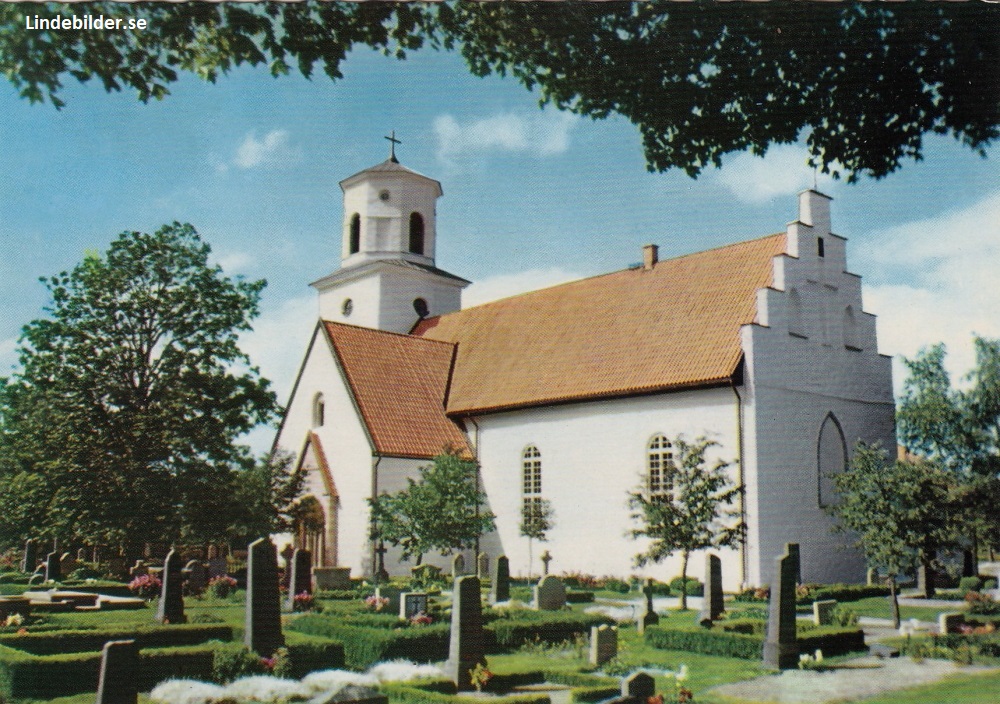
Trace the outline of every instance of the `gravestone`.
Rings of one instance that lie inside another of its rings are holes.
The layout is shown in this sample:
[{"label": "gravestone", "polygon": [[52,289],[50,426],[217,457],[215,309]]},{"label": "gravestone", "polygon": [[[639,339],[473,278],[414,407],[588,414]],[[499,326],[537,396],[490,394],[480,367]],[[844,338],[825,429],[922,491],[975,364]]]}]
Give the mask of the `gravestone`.
[{"label": "gravestone", "polygon": [[224,556],[220,556],[217,551],[213,551],[210,547],[209,553],[209,557],[207,561],[208,579],[211,580],[218,577],[226,575],[228,570],[227,560]]},{"label": "gravestone", "polygon": [[652,579],[648,577],[642,590],[644,597],[644,603],[637,617],[637,631],[639,635],[644,634],[646,627],[659,624],[659,617],[654,608],[653,601],[653,592]]},{"label": "gravestone", "polygon": [[25,573],[32,573],[36,569],[37,561],[37,552],[34,540],[30,539],[25,541],[24,556],[21,565],[21,571]]},{"label": "gravestone", "polygon": [[548,575],[549,573],[549,565],[553,558],[549,551],[545,550],[540,557],[543,564],[543,576]]},{"label": "gravestone", "polygon": [[285,590],[289,590],[291,575],[291,562],[294,555],[295,551],[291,544],[286,544],[279,554],[283,562],[283,569],[281,577],[281,585]]},{"label": "gravestone", "polygon": [[938,625],[939,623],[939,633],[942,635],[959,632],[959,629],[965,622],[963,613],[955,612],[939,613]]},{"label": "gravestone", "polygon": [[188,593],[194,595],[200,594],[206,589],[208,581],[208,572],[204,563],[199,560],[190,560],[182,571],[186,577],[187,583]]},{"label": "gravestone", "polygon": [[869,586],[873,586],[877,584],[877,577],[878,573],[875,568],[868,568],[866,575],[866,584]]},{"label": "gravestone", "polygon": [[466,574],[465,557],[460,553],[455,555],[452,561],[452,574],[453,578],[457,578]]},{"label": "gravestone", "polygon": [[477,576],[481,579],[489,579],[490,573],[489,556],[485,553],[479,553],[477,560]]},{"label": "gravestone", "polygon": [[108,559],[108,569],[109,573],[117,578],[124,578],[126,573],[126,561],[121,557],[113,556]]},{"label": "gravestone", "polygon": [[724,599],[722,587],[721,559],[713,554],[706,554],[706,561],[703,608],[699,616],[699,622],[703,624],[710,624],[719,619],[724,610]]},{"label": "gravestone", "polygon": [[766,669],[780,670],[798,667],[798,648],[796,638],[796,577],[799,571],[797,562],[798,546],[790,543],[786,545],[785,555],[776,559],[776,571],[775,578],[771,583],[771,590],[767,633],[763,653],[763,664]]},{"label": "gravestone", "polygon": [[589,662],[591,666],[598,667],[617,656],[617,647],[618,635],[617,628],[605,624],[600,626],[595,626],[591,628],[590,637],[590,645]]},{"label": "gravestone", "polygon": [[479,664],[486,664],[482,622],[480,582],[476,576],[464,576],[455,580],[452,603],[451,629],[448,661],[444,665],[445,674],[456,686],[459,691],[469,691],[473,689],[469,673]]},{"label": "gravestone", "polygon": [[546,575],[534,588],[534,600],[535,608],[539,610],[552,611],[562,610],[566,604],[566,589],[564,583],[556,577],[551,575]]},{"label": "gravestone", "polygon": [[421,592],[404,592],[400,594],[399,618],[408,620],[418,614],[428,614],[428,594]]},{"label": "gravestone", "polygon": [[75,556],[68,552],[64,552],[60,558],[60,574],[65,575],[71,574],[77,567],[77,561]]},{"label": "gravestone", "polygon": [[175,550],[171,550],[167,555],[160,577],[162,581],[161,588],[161,595],[157,609],[156,620],[161,623],[168,624],[178,624],[185,623],[184,606],[182,591],[183,576],[181,570],[181,554]]},{"label": "gravestone", "polygon": [[313,567],[312,572],[315,582],[315,586],[317,590],[347,590],[352,588],[349,567]]},{"label": "gravestone", "polygon": [[502,602],[506,602],[510,600],[510,589],[509,585],[510,581],[509,560],[505,555],[501,555],[496,559],[490,594],[490,602],[494,604]]},{"label": "gravestone", "polygon": [[85,547],[80,547],[77,552],[76,558],[78,562],[86,562],[88,559],[87,554],[89,553]]},{"label": "gravestone", "polygon": [[130,576],[134,579],[135,578],[149,574],[149,568],[145,561],[139,559],[129,571]]},{"label": "gravestone", "polygon": [[376,587],[375,594],[376,597],[387,599],[388,603],[383,607],[383,611],[390,613],[398,613],[400,610],[400,596],[403,590],[398,587],[390,585]]},{"label": "gravestone", "polygon": [[135,640],[108,641],[103,646],[96,700],[96,704],[136,704],[137,700],[139,676],[139,650]]},{"label": "gravestone", "polygon": [[268,538],[260,538],[249,545],[247,567],[247,581],[244,644],[262,657],[269,657],[280,647],[285,644],[281,628],[280,601],[276,548]]},{"label": "gravestone", "polygon": [[795,579],[795,584],[797,585],[802,583],[801,570],[801,558],[800,545],[797,543],[786,543],[786,549],[790,550],[789,554],[794,560],[796,566]]},{"label": "gravestone", "polygon": [[46,556],[45,567],[45,581],[61,581],[61,573],[60,568],[61,564],[59,555],[55,550]]},{"label": "gravestone", "polygon": [[838,603],[836,600],[818,600],[813,603],[813,620],[815,625],[821,626],[833,625],[834,612]]},{"label": "gravestone", "polygon": [[621,696],[636,699],[642,702],[655,695],[655,681],[652,676],[644,672],[637,672],[624,679],[621,688]]},{"label": "gravestone", "polygon": [[295,549],[291,559],[290,586],[287,593],[286,606],[287,611],[294,611],[294,596],[303,593],[312,594],[311,572],[312,556],[310,550],[300,549]]}]

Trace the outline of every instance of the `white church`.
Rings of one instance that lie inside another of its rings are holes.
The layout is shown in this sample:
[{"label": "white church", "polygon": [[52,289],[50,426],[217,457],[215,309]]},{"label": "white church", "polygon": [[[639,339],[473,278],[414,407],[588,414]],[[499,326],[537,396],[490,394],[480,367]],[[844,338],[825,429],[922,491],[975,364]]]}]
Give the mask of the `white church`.
[{"label": "white church", "polygon": [[[786,541],[801,544],[802,579],[807,582],[861,581],[865,573],[863,559],[832,526],[824,506],[835,499],[828,474],[843,470],[858,440],[896,447],[890,359],[877,351],[875,317],[862,309],[861,278],[847,270],[845,238],[831,232],[830,198],[811,189],[799,194],[798,217],[782,233],[662,261],[655,245],[645,245],[639,266],[463,309],[460,296],[469,281],[435,267],[436,204],[442,193],[440,182],[404,167],[394,157],[343,180],[342,266],[311,285],[319,292],[319,315],[273,447],[292,453],[305,473],[310,520],[294,539],[313,550],[316,566],[345,566],[356,576],[371,575],[378,564],[367,498],[398,490],[447,445],[476,459],[497,529],[481,539],[481,553],[508,556],[513,574],[539,574],[541,548],[552,553],[551,571],[623,576],[637,574],[667,581],[680,573],[680,557],[638,570],[632,559],[645,545],[626,536],[632,527],[627,493],[670,494],[673,439],[706,437],[718,443],[713,456],[731,462],[732,481],[746,488],[737,508],[748,529],[742,546],[720,550],[726,590],[768,583]],[[523,509],[541,498],[551,503],[555,524],[542,547],[536,541],[530,565],[528,540],[518,533]],[[410,568],[393,549],[383,556],[389,574],[407,574]],[[693,554],[688,574],[703,578],[703,557]],[[446,567],[451,558],[432,554],[424,561]]]}]

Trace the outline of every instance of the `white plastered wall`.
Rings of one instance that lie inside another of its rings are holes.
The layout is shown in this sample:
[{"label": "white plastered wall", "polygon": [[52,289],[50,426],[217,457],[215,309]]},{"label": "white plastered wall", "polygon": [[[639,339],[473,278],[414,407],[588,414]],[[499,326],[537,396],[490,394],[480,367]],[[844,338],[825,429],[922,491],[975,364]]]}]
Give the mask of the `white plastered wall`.
[{"label": "white plastered wall", "polygon": [[[478,417],[466,424],[478,447],[484,487],[489,497],[491,509],[497,516],[499,546],[510,560],[512,574],[526,575],[529,571],[528,540],[518,535],[522,498],[522,452],[528,444],[538,447],[542,461],[542,497],[552,502],[555,523],[547,542],[533,544],[531,574],[541,573],[540,553],[546,549],[554,556],[550,568],[553,573],[573,572],[624,577],[636,573],[667,581],[680,573],[680,556],[640,569],[633,566],[633,556],[645,548],[645,541],[631,539],[626,533],[634,527],[627,504],[627,493],[636,490],[644,480],[648,441],[658,432],[672,438],[682,433],[689,441],[703,435],[720,443],[709,458],[735,461],[738,453],[737,404],[733,390],[727,387],[523,410]],[[736,549],[717,550],[723,561],[724,588],[735,591],[740,583],[740,555]],[[704,580],[704,553],[692,555],[687,574]],[[731,469],[734,482],[738,471],[734,463]]]},{"label": "white plastered wall", "polygon": [[[436,200],[440,193],[438,184],[424,177],[397,172],[382,173],[365,174],[364,179],[345,188],[342,246],[342,258],[347,266],[389,256],[403,256],[417,262],[433,264],[436,242]],[[411,212],[420,212],[424,221],[424,256],[409,253],[409,220]],[[353,254],[349,252],[351,218],[356,212],[360,217],[360,252]],[[380,197],[381,192],[388,192],[390,199],[383,201]]]},{"label": "white plastered wall", "polygon": [[[368,553],[369,515],[365,499],[372,494],[372,452],[370,444],[325,334],[319,329],[311,344],[299,378],[287,406],[285,420],[276,441],[276,447],[292,453],[297,461],[311,430],[319,437],[339,496],[337,548],[340,565],[350,567],[354,576],[362,575],[367,567]],[[304,494],[312,494],[321,502],[330,526],[330,497],[319,471],[311,471],[307,476]],[[313,405],[317,393],[322,393],[325,406],[325,423],[319,427],[313,426]],[[328,536],[327,544],[332,545],[333,536]]]},{"label": "white plastered wall", "polygon": [[[849,545],[852,536],[832,533],[834,519],[820,506],[818,440],[824,420],[832,413],[843,430],[849,458],[859,440],[879,442],[891,453],[895,448],[891,360],[877,353],[874,316],[862,312],[860,277],[847,272],[846,240],[829,232],[829,200],[809,190],[800,196],[800,221],[788,225],[788,255],[775,258],[775,288],[761,291],[758,297],[758,325],[745,326],[742,332],[747,390],[745,401],[746,433],[749,583],[761,584],[773,581],[774,559],[783,553],[785,542],[799,542],[804,582],[856,582],[864,579],[865,567],[861,555]],[[798,294],[801,310],[798,321],[793,310],[793,289]],[[846,329],[848,305],[853,315],[854,330]],[[823,239],[824,256],[820,258],[818,237]]]}]

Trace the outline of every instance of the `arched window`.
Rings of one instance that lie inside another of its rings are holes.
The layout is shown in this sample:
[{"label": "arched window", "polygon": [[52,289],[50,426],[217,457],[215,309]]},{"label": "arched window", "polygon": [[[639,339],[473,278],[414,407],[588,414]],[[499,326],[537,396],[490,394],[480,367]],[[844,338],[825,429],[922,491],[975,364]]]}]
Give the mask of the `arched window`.
[{"label": "arched window", "polygon": [[540,509],[542,501],[542,465],[540,452],[536,446],[530,444],[522,451],[522,517],[528,517],[536,514]]},{"label": "arched window", "polygon": [[350,225],[349,254],[353,254],[360,251],[360,241],[361,221],[359,213],[354,213],[351,218]]},{"label": "arched window", "polygon": [[317,393],[314,398],[313,407],[313,427],[320,427],[324,425],[325,419],[325,402],[322,393]]},{"label": "arched window", "polygon": [[844,312],[843,321],[843,343],[845,348],[856,351],[861,351],[861,347],[857,322],[852,306],[847,306]]},{"label": "arched window", "polygon": [[803,321],[802,303],[800,294],[795,288],[789,289],[787,300],[787,317],[788,333],[793,336],[804,338],[807,337]]},{"label": "arched window", "polygon": [[421,214],[417,212],[413,212],[410,216],[409,223],[409,252],[424,255],[424,245],[425,233],[424,220]]},{"label": "arched window", "polygon": [[833,414],[829,412],[822,423],[817,444],[818,503],[820,507],[824,507],[836,504],[839,500],[833,475],[843,472],[847,466],[847,448],[844,434],[839,422]]},{"label": "arched window", "polygon": [[413,302],[413,307],[418,316],[422,319],[429,315],[429,306],[426,299],[417,297]]},{"label": "arched window", "polygon": [[673,476],[675,469],[672,444],[664,434],[658,434],[652,437],[647,447],[647,489],[650,499],[654,501],[671,501],[673,497]]}]

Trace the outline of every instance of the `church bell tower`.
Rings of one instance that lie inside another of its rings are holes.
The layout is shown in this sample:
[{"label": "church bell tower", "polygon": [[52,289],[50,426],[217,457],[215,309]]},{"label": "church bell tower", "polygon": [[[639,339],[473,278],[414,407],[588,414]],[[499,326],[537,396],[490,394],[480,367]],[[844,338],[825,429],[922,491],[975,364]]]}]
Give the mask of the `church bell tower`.
[{"label": "church bell tower", "polygon": [[322,319],[407,334],[423,318],[455,311],[461,307],[461,291],[470,282],[440,269],[435,266],[436,228],[436,201],[442,194],[441,184],[400,164],[395,155],[396,140],[393,133],[389,159],[340,181],[344,208],[341,249],[341,269],[311,284],[319,293],[320,315]]}]

